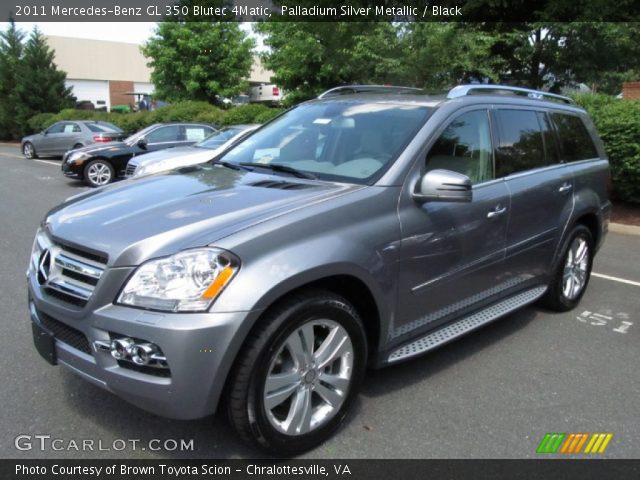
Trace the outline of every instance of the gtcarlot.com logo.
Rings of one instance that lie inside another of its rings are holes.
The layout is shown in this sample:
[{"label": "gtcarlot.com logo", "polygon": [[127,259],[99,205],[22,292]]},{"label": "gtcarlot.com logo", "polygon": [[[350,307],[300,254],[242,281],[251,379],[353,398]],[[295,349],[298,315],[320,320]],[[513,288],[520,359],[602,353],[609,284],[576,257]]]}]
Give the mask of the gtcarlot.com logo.
[{"label": "gtcarlot.com logo", "polygon": [[16,436],[14,440],[14,445],[17,450],[24,451],[34,450],[45,451],[135,451],[139,450],[146,451],[194,451],[194,440],[176,439],[152,439],[143,441],[139,439],[115,439],[110,441],[90,439],[69,439],[57,438],[51,435],[41,434],[32,435],[26,434]]},{"label": "gtcarlot.com logo", "polygon": [[564,454],[600,454],[604,453],[614,435],[610,433],[547,433],[543,438],[537,449],[537,453],[544,454],[553,454],[557,453]]}]

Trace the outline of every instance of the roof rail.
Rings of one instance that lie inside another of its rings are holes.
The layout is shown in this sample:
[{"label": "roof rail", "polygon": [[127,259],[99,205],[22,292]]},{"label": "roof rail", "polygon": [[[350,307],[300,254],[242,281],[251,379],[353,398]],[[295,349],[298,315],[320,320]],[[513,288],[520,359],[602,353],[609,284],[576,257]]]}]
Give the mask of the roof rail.
[{"label": "roof rail", "polygon": [[576,103],[569,97],[542,91],[518,87],[503,85],[481,84],[469,84],[467,85],[459,85],[450,90],[446,97],[450,99],[470,95],[474,93],[480,93],[484,91],[488,94],[494,93],[499,94],[508,94],[524,96],[535,99],[543,100],[547,99],[557,101],[568,104]]},{"label": "roof rail", "polygon": [[352,93],[379,92],[397,93],[402,92],[421,92],[422,89],[411,87],[379,85],[345,85],[330,89],[324,92],[317,97],[318,99],[345,94]]}]

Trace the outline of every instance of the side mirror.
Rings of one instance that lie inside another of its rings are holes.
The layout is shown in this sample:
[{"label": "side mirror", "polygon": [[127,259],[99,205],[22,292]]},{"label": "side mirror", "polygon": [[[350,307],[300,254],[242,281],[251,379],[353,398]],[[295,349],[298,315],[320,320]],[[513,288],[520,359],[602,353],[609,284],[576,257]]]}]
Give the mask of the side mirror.
[{"label": "side mirror", "polygon": [[46,129],[41,132],[41,134],[45,136],[48,135],[48,130]]},{"label": "side mirror", "polygon": [[422,177],[418,183],[412,196],[415,201],[419,203],[432,202],[446,202],[467,203],[472,201],[472,184],[470,179],[465,175],[452,171],[441,169],[437,169],[428,172]]},{"label": "side mirror", "polygon": [[146,138],[145,137],[141,137],[137,142],[137,144],[140,148],[145,149],[146,149],[148,142]]}]

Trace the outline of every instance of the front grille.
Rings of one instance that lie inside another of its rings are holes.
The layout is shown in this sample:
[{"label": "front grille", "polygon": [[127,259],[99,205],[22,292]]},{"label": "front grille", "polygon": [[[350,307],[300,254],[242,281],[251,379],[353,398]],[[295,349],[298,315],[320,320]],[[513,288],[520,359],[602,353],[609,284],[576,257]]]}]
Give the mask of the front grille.
[{"label": "front grille", "polygon": [[125,172],[126,176],[131,176],[135,173],[137,166],[138,165],[132,165],[128,164]]},{"label": "front grille", "polygon": [[40,311],[38,311],[38,316],[43,327],[44,327],[52,333],[55,339],[72,347],[84,353],[91,355],[92,351],[89,342],[83,333],[67,325]]},{"label": "front grille", "polygon": [[105,256],[82,250],[76,247],[57,243],[49,239],[47,235],[41,232],[36,239],[36,243],[32,257],[32,265],[39,284],[47,295],[62,301],[78,307],[84,307],[91,296],[105,269],[107,260]]}]

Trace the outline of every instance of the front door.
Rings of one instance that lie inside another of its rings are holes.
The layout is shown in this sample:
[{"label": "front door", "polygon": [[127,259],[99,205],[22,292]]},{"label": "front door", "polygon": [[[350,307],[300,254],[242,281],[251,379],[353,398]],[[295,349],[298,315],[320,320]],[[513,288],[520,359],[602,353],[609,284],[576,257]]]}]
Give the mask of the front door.
[{"label": "front door", "polygon": [[[421,332],[435,328],[465,310],[471,309],[497,295],[510,286],[502,279],[510,201],[509,191],[503,180],[494,180],[492,144],[488,110],[469,110],[455,116],[428,151],[409,178],[408,184],[404,186],[399,205],[399,214],[402,232],[400,255],[397,316],[389,333],[393,343],[399,343]],[[429,202],[422,204],[416,203],[411,196],[417,177],[432,169],[447,169],[467,175],[473,182],[473,200],[469,203]]]}]

